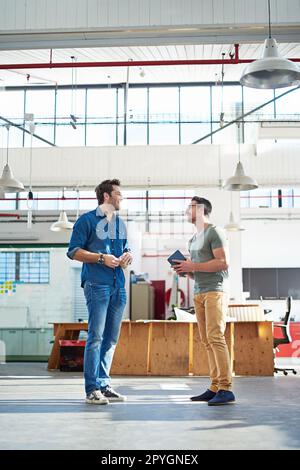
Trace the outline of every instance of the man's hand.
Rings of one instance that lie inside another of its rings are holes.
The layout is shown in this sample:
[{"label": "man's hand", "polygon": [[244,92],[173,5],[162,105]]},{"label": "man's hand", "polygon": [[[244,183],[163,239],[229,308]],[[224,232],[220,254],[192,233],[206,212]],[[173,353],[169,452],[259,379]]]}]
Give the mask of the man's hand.
[{"label": "man's hand", "polygon": [[189,259],[184,261],[177,260],[173,260],[175,264],[173,267],[177,274],[186,273],[193,273],[195,268],[195,264],[190,260]]},{"label": "man's hand", "polygon": [[104,254],[104,265],[111,268],[115,268],[119,266],[120,264],[120,260],[113,255]]},{"label": "man's hand", "polygon": [[130,252],[126,252],[119,258],[120,264],[120,265],[123,269],[127,268],[128,265],[132,263],[133,257],[131,253]]}]

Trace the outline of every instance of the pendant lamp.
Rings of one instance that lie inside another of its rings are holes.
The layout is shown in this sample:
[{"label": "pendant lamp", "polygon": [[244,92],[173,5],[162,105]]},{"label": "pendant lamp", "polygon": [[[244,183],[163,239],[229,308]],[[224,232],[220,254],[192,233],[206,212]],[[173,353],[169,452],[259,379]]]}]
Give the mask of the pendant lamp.
[{"label": "pendant lamp", "polygon": [[23,183],[22,183],[15,178],[9,165],[9,137],[10,125],[6,125],[7,133],[7,156],[6,163],[3,170],[2,176],[0,179],[0,190],[1,190],[5,193],[16,193],[24,191],[24,187]]},{"label": "pendant lamp", "polygon": [[61,231],[65,231],[72,230],[73,228],[73,223],[69,222],[68,219],[67,215],[65,211],[61,211],[59,217],[58,221],[55,222],[51,225],[50,230],[56,232]]},{"label": "pendant lamp", "polygon": [[271,36],[270,4],[270,0],[268,0],[269,32],[269,37],[265,40],[262,58],[252,62],[246,66],[240,79],[240,83],[244,86],[259,89],[273,89],[287,87],[299,84],[300,82],[300,68],[296,63],[282,57],[279,53],[276,40]]},{"label": "pendant lamp", "polygon": [[238,122],[239,135],[238,136],[238,155],[239,159],[234,176],[231,177],[226,180],[223,186],[224,190],[235,191],[245,191],[252,190],[258,188],[257,182],[252,177],[245,175],[244,169],[242,164],[240,160],[240,127]]},{"label": "pendant lamp", "polygon": [[[67,215],[65,210],[61,210],[60,213],[58,221],[55,222],[51,225],[50,230],[55,232],[62,231],[68,231],[73,229],[74,224],[71,222],[69,222]],[[62,201],[66,200],[65,199],[64,193],[64,189],[63,188],[62,195]]]},{"label": "pendant lamp", "polygon": [[224,226],[225,230],[232,232],[244,231],[245,229],[239,225],[239,223],[234,220],[233,212],[231,210],[230,214],[229,223]]}]

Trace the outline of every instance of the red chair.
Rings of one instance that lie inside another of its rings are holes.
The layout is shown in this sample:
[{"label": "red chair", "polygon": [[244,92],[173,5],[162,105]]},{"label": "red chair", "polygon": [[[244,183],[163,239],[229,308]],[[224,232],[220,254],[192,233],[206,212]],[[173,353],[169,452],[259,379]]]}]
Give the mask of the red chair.
[{"label": "red chair", "polygon": [[[283,323],[274,323],[274,327],[280,328],[282,333],[282,337],[274,337],[274,356],[279,345],[284,344],[289,344],[292,342],[290,330],[290,317],[291,311],[292,297],[288,297],[286,300],[286,306],[287,304],[286,312]],[[276,367],[275,363],[274,371],[275,373],[279,372],[283,372],[284,375],[288,375],[288,371],[292,371],[294,375],[297,374],[296,370],[292,368],[282,368]]]}]

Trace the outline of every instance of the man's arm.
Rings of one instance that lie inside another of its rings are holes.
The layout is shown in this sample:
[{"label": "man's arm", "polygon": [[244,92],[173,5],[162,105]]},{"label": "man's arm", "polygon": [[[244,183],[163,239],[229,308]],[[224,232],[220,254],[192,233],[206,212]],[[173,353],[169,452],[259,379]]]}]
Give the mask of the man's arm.
[{"label": "man's arm", "polygon": [[[73,259],[81,262],[88,263],[97,263],[99,259],[100,255],[99,253],[95,253],[79,248],[75,253],[73,257]],[[112,255],[105,254],[103,255],[104,259],[104,265],[108,267],[114,268],[120,265],[120,260],[114,256]]]},{"label": "man's arm", "polygon": [[99,253],[95,253],[79,248],[78,248],[74,254],[72,259],[78,261],[86,263],[97,263],[99,259]]},{"label": "man's arm", "polygon": [[122,255],[119,257],[120,265],[125,270],[127,266],[132,263],[133,257],[128,243],[127,234],[127,228],[124,222],[120,217],[119,220],[119,229],[120,227],[119,235],[121,240],[122,238],[123,242],[123,246]]},{"label": "man's arm", "polygon": [[200,263],[194,263],[190,260],[179,262],[173,267],[178,274],[183,273],[204,272],[218,272],[227,270],[229,266],[229,253],[227,248],[223,247],[219,247],[212,250],[215,259],[206,262]]},{"label": "man's arm", "polygon": [[128,240],[126,238],[124,242],[123,253],[119,258],[120,262],[120,266],[124,269],[130,264],[132,263],[133,259],[133,257],[130,249],[128,244]]},{"label": "man's arm", "polygon": [[205,272],[218,272],[227,270],[229,266],[229,252],[227,248],[221,247],[213,250],[214,259],[211,260],[206,262],[200,263],[194,263],[194,271]]},{"label": "man's arm", "polygon": [[[85,216],[81,216],[76,222],[74,226],[68,250],[67,255],[70,259],[75,260],[86,263],[97,263],[100,257],[100,253],[91,252],[85,249],[87,242],[89,234],[90,229],[88,221]],[[109,267],[114,268],[119,265],[119,259],[111,255],[104,255],[104,264]]]}]

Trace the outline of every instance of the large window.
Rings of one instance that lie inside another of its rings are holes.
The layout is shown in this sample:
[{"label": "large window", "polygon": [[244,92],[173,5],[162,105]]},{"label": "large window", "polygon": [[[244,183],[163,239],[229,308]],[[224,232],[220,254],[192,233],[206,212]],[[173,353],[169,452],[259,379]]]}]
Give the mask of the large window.
[{"label": "large window", "polygon": [[[24,106],[25,100],[24,91],[4,90],[0,90],[0,115],[16,124],[16,125],[23,126],[24,122]],[[9,147],[23,147],[23,131],[20,130],[13,126],[11,126],[9,133]],[[5,123],[1,121],[2,127],[2,133],[1,131],[2,142],[1,146],[5,148],[7,141],[7,131],[5,127],[4,128]]]},{"label": "large window", "polygon": [[[212,88],[212,112],[213,130],[220,129],[220,120],[221,112],[224,112],[224,122],[227,123],[235,119],[242,114],[242,98],[241,87],[233,86],[226,86],[222,88],[221,86],[216,86]],[[213,142],[217,144],[224,143],[230,144],[238,141],[238,131],[236,125],[232,125],[217,132],[213,137]]]},{"label": "large window", "polygon": [[[263,118],[266,119],[274,119],[275,115],[275,103],[273,102],[266,106],[265,106],[248,116],[244,125],[244,130],[245,142],[253,143],[257,139],[256,135],[257,129],[257,121]],[[243,92],[244,114],[252,110],[273,99],[275,95],[273,90],[265,90],[255,89],[244,87]]]},{"label": "large window", "polygon": [[149,128],[149,145],[175,145],[179,144],[179,94],[178,87],[173,87],[167,88],[154,88],[149,90],[149,119],[150,123]]},{"label": "large window", "polygon": [[300,291],[299,287],[300,283],[300,268],[243,268],[243,290],[250,293],[250,299],[256,300],[262,297],[265,299],[284,299],[289,296],[291,296],[295,299],[300,300]]},{"label": "large window", "polygon": [[[220,125],[220,118],[223,111],[225,124],[278,96],[283,91],[249,89],[238,84],[225,83],[223,87],[215,83],[202,84],[179,83],[175,85],[130,85],[128,91],[127,114],[126,123],[124,113],[124,85],[79,86],[72,90],[71,86],[56,89],[52,87],[45,89],[5,89],[0,91],[0,115],[19,126],[24,126],[24,112],[34,114],[37,134],[51,143],[62,146],[166,145],[191,144],[204,136],[208,136],[201,144],[213,143],[220,144],[237,142],[238,134],[236,125],[231,125],[223,129]],[[245,118],[241,128],[241,140],[250,143],[256,141],[257,121],[277,118],[299,120],[300,113],[297,105],[300,91],[296,89],[286,96],[256,111]],[[12,125],[10,132],[10,147],[30,147],[30,136]],[[6,147],[6,135],[5,122],[0,120],[0,138],[2,147]],[[33,138],[33,146],[48,146],[47,142]],[[218,129],[214,136],[209,134]],[[71,116],[75,117],[74,123]]]},{"label": "large window", "polygon": [[[58,90],[57,94],[56,115],[56,145],[61,146],[85,146],[85,113],[86,115],[85,106],[85,90],[80,89],[75,91],[69,90]],[[74,115],[76,119],[76,123],[72,122],[71,115]]]},{"label": "large window", "polygon": [[[180,189],[170,190],[152,190],[123,190],[122,210],[130,212],[143,212],[148,208],[149,211],[172,212],[185,211],[187,205],[189,200],[194,194],[194,190],[184,190]],[[62,191],[44,191],[34,192],[34,199],[32,209],[35,211],[61,211],[61,210],[82,212],[95,209],[97,205],[97,200],[94,190],[64,191],[64,199],[62,198],[63,192]],[[242,191],[240,194],[240,202],[241,208],[300,208],[300,190],[297,188],[260,188],[250,191]],[[21,210],[28,211],[27,192],[22,192],[17,195],[12,193],[6,194],[6,198],[0,201],[0,210],[6,211]]]},{"label": "large window", "polygon": [[[277,100],[275,108],[276,110],[276,117],[284,119],[293,119],[297,115],[298,120],[300,116],[299,104],[300,100],[300,90],[298,89],[293,91],[287,95]],[[278,96],[291,88],[285,88],[283,89],[275,90],[275,96]]]},{"label": "large window", "polygon": [[127,145],[147,145],[148,141],[148,106],[147,89],[143,88],[133,89],[135,88],[129,88],[128,94],[127,119]]},{"label": "large window", "polygon": [[280,189],[274,188],[260,188],[250,191],[244,191],[240,193],[241,208],[296,208],[300,207],[300,191],[296,188],[297,189],[289,188]]},{"label": "large window", "polygon": [[[211,86],[197,86],[193,87],[180,87],[180,144],[189,144],[203,137],[211,132]],[[200,143],[205,144],[210,143],[211,139],[205,139]]]},{"label": "large window", "polygon": [[[53,119],[55,112],[55,90],[28,90],[26,93],[26,100],[25,113],[34,113],[34,120],[36,124],[35,133],[53,144],[54,140],[54,119]],[[32,145],[36,147],[47,146],[47,144],[33,137]],[[25,146],[31,146],[30,141],[31,137],[29,134],[25,134]]]},{"label": "large window", "polygon": [[11,281],[25,283],[49,283],[50,270],[49,267],[49,252],[18,252],[0,252],[0,282]]},{"label": "large window", "polygon": [[116,145],[116,114],[117,110],[116,103],[116,89],[110,89],[90,89],[87,93],[87,137],[86,144],[89,146],[97,146]]}]

